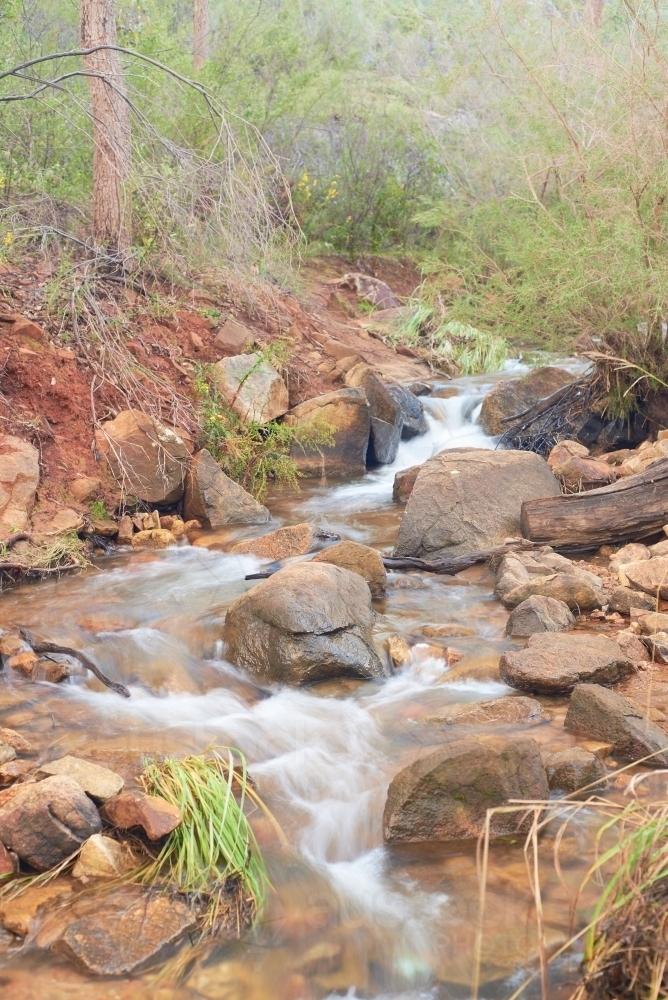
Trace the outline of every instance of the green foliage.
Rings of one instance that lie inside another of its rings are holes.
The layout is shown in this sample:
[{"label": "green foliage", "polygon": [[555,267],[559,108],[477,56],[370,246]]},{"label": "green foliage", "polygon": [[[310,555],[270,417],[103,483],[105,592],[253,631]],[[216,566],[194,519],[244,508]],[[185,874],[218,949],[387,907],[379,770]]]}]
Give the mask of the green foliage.
[{"label": "green foliage", "polygon": [[91,502],[89,506],[89,510],[92,518],[97,519],[107,519],[109,516],[104,500],[97,500]]},{"label": "green foliage", "polygon": [[[300,427],[292,427],[275,419],[263,425],[253,421],[245,422],[236,415],[218,388],[215,365],[199,365],[194,385],[199,407],[202,446],[208,449],[226,474],[259,500],[265,498],[270,482],[297,489],[300,474],[289,452],[296,446],[305,451],[334,445],[333,428],[320,418]],[[257,363],[266,359],[266,351]],[[276,349],[271,356],[276,360]]]}]

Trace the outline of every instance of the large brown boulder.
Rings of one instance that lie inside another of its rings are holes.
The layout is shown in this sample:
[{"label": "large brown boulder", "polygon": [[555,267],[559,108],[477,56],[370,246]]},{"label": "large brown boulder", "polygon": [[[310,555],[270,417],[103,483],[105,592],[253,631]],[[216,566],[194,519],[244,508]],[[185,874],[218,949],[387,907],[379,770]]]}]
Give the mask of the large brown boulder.
[{"label": "large brown boulder", "polygon": [[360,475],[366,471],[366,460],[370,431],[370,419],[369,406],[364,391],[358,388],[347,388],[308,399],[295,407],[286,415],[284,422],[292,427],[300,427],[319,421],[332,427],[333,445],[315,449],[304,448],[298,444],[294,444],[291,450],[291,458],[302,473],[313,476],[329,475],[333,476]]},{"label": "large brown boulder", "polygon": [[98,451],[104,458],[124,494],[152,504],[171,504],[179,500],[183,494],[183,483],[189,455],[186,445],[176,433],[141,411],[137,410],[124,410],[115,419],[103,423],[95,433],[95,441]]},{"label": "large brown boulder", "polygon": [[203,528],[219,528],[230,523],[262,524],[270,521],[270,514],[267,508],[261,504],[223,472],[207,449],[203,449],[194,456],[186,478],[184,505],[184,515],[187,520],[198,520]]},{"label": "large brown boulder", "polygon": [[534,595],[521,603],[511,612],[505,630],[507,635],[516,636],[529,636],[536,633],[561,631],[571,628],[575,622],[574,617],[566,603],[549,597]]},{"label": "large brown boulder", "polygon": [[559,486],[543,458],[530,452],[462,448],[443,451],[425,463],[418,474],[405,511],[394,552],[394,556],[411,556],[432,559],[441,556],[462,554],[486,549],[502,543],[507,536],[520,536],[520,514],[522,501],[560,494]]},{"label": "large brown boulder", "polygon": [[289,407],[288,390],[282,378],[260,354],[252,353],[225,358],[216,364],[216,381],[219,389],[226,399],[231,409],[244,421],[264,424],[286,413]]},{"label": "large brown boulder", "polygon": [[480,424],[488,435],[501,435],[508,427],[508,423],[502,423],[503,419],[524,411],[573,380],[573,375],[565,370],[550,366],[532,370],[527,374],[499,382],[488,392],[483,401],[480,417]]},{"label": "large brown boulder", "polygon": [[[442,841],[477,838],[483,830],[488,809],[506,805],[510,799],[548,799],[549,791],[538,744],[533,738],[518,738],[484,735],[458,740],[419,759],[396,775],[390,784],[383,819],[383,829],[386,842],[411,842]],[[493,837],[519,833],[526,823],[522,811],[494,815],[490,829]]]},{"label": "large brown boulder", "polygon": [[396,457],[403,430],[403,415],[401,405],[378,376],[369,366],[362,362],[348,371],[345,378],[346,386],[363,389],[370,407],[370,428],[369,451],[367,457],[367,464],[391,464]]},{"label": "large brown boulder", "polygon": [[645,762],[648,766],[668,768],[668,736],[658,725],[645,719],[641,710],[622,696],[595,683],[585,683],[577,686],[572,693],[564,724],[566,728],[587,738],[611,743],[616,753],[635,760],[640,760],[650,754],[654,755]]},{"label": "large brown boulder", "polygon": [[387,576],[382,557],[376,549],[353,541],[346,540],[326,548],[314,557],[313,562],[321,562],[339,566],[350,571],[358,574],[365,579],[374,598],[380,598],[384,596],[386,590]]},{"label": "large brown boulder", "polygon": [[101,830],[101,821],[95,806],[76,781],[64,775],[56,775],[39,782],[14,786],[0,794],[0,842],[37,870],[43,871],[56,866],[77,850],[85,840]]},{"label": "large brown boulder", "polygon": [[633,663],[622,651],[618,644],[604,635],[566,634],[548,632],[531,635],[525,649],[518,651],[507,651],[501,655],[499,667],[501,679],[515,689],[534,694],[554,694],[571,691],[576,685],[587,682],[598,684],[614,684],[634,672]]},{"label": "large brown boulder", "polygon": [[23,530],[28,526],[29,518],[35,502],[36,491],[39,484],[39,454],[36,448],[28,442],[8,434],[0,434],[0,534],[4,536],[16,530]]},{"label": "large brown boulder", "polygon": [[225,630],[230,659],[264,680],[300,685],[342,676],[351,676],[365,679],[384,676],[389,673],[389,667],[383,664],[375,649],[371,633],[373,617],[369,587],[361,576],[340,567],[311,561],[289,565],[235,600],[227,612]]}]

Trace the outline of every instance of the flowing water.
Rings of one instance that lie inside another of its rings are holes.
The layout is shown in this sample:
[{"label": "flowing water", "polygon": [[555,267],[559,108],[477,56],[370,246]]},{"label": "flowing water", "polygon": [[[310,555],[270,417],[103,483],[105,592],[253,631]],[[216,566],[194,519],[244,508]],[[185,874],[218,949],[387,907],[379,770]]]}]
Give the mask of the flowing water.
[{"label": "flowing water", "polygon": [[[131,779],[146,754],[199,752],[214,743],[239,747],[247,755],[251,774],[286,835],[289,847],[280,847],[264,819],[253,817],[257,835],[265,849],[275,892],[257,930],[225,948],[175,992],[154,986],[141,996],[252,1000],[305,1000],[339,995],[391,999],[469,997],[479,902],[474,844],[422,845],[388,849],[383,846],[381,820],[388,783],[400,768],[443,742],[443,727],[424,720],[451,703],[476,701],[511,693],[498,679],[498,655],[512,644],[503,635],[507,614],[492,595],[493,578],[485,566],[452,577],[390,573],[387,598],[376,602],[378,642],[393,630],[416,636],[424,623],[451,623],[472,634],[426,640],[414,647],[413,662],[387,681],[366,683],[343,681],[309,689],[261,689],[222,658],[222,627],[227,605],[252,585],[243,578],[262,567],[257,558],[226,555],[222,547],[249,530],[204,535],[197,545],[158,553],[108,556],[86,574],[8,592],[0,603],[0,627],[22,625],[46,638],[89,651],[105,672],[129,686],[133,696],[127,701],[88,677],[63,685],[36,684],[0,674],[0,723],[24,732],[48,758],[72,752],[107,765]],[[451,382],[455,396],[425,399],[430,433],[401,445],[396,462],[352,482],[305,485],[301,492],[269,501],[275,526],[312,520],[349,538],[389,551],[404,509],[391,501],[394,473],[449,447],[493,447],[475,420],[490,377]],[[535,915],[521,845],[494,846],[487,893],[481,996],[507,998],[536,960]],[[0,950],[2,997],[132,997],[145,987],[143,981],[89,982],[59,959],[26,948],[20,955]],[[569,894],[548,867],[543,893],[548,945],[560,944],[568,934]],[[565,884],[578,883],[588,826],[584,818],[572,826],[562,845]],[[552,720],[529,730],[551,752],[574,742],[563,728],[564,705],[551,698]],[[449,669],[441,645],[455,647],[464,657]],[[557,985],[575,972],[573,960],[555,971]]]}]

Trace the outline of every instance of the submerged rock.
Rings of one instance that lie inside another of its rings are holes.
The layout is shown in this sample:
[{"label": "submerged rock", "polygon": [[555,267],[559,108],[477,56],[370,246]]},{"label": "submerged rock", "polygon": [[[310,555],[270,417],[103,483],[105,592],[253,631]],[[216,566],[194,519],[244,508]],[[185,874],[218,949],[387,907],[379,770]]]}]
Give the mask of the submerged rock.
[{"label": "submerged rock", "polygon": [[[509,799],[547,799],[549,792],[538,743],[530,738],[514,738],[486,735],[456,741],[419,759],[396,775],[390,785],[383,818],[384,837],[387,843],[438,841],[476,838],[483,832],[487,809],[507,804]],[[526,824],[524,813],[518,812],[494,815],[490,830],[494,837],[518,833]]]},{"label": "submerged rock", "polygon": [[332,428],[333,445],[316,448],[305,448],[296,443],[292,446],[290,456],[300,471],[311,476],[333,475],[358,475],[366,472],[366,461],[370,432],[370,410],[364,391],[359,388],[347,388],[309,399],[293,408],[286,416],[284,422],[294,428],[310,424],[317,420],[324,422]]},{"label": "submerged rock", "polygon": [[114,420],[103,423],[95,433],[95,442],[98,450],[105,459],[114,477],[125,493],[152,504],[173,504],[182,497],[184,476],[189,456],[187,447],[181,438],[173,431],[139,410],[124,410]]},{"label": "submerged rock", "polygon": [[344,676],[364,678],[380,677],[388,674],[375,649],[371,633],[373,617],[369,587],[360,575],[337,566],[313,562],[303,562],[287,566],[234,601],[227,612],[225,630],[231,660],[264,680],[295,684],[304,684]]},{"label": "submerged rock", "polygon": [[551,633],[539,633],[530,637],[526,648],[519,651],[507,651],[502,654],[499,666],[501,679],[515,689],[535,694],[553,694],[570,691],[578,684],[585,682],[600,684],[614,684],[633,673],[633,663],[622,651],[619,645],[611,639],[601,635],[582,635]]},{"label": "submerged rock", "polygon": [[534,725],[545,721],[546,717],[543,713],[541,704],[535,699],[523,696],[506,696],[479,702],[469,705],[463,703],[447,706],[438,713],[425,718],[426,722],[434,724],[459,725],[485,725],[489,724],[502,725]]},{"label": "submerged rock", "polygon": [[338,566],[356,573],[363,577],[367,582],[373,598],[381,598],[386,594],[387,576],[382,557],[376,549],[356,542],[347,540],[328,547],[314,557],[313,562],[321,562]]},{"label": "submerged rock", "polygon": [[568,729],[592,739],[602,740],[612,743],[616,753],[637,761],[651,754],[656,754],[645,762],[647,766],[668,767],[668,736],[658,725],[644,718],[642,710],[622,696],[595,683],[577,685],[572,694],[564,725]]},{"label": "submerged rock", "polygon": [[568,794],[600,781],[605,775],[605,768],[601,760],[593,753],[581,747],[576,746],[554,753],[548,757],[545,764],[550,790],[561,791]]},{"label": "submerged rock", "polygon": [[532,595],[531,597],[517,605],[511,613],[506,626],[506,634],[513,636],[529,636],[535,633],[560,631],[571,628],[575,622],[574,616],[565,602],[540,595]]},{"label": "submerged rock", "polygon": [[71,778],[94,800],[101,803],[118,794],[124,786],[124,778],[107,768],[74,756],[67,755],[61,758],[42,765],[36,775],[38,778],[55,775],[65,775]]},{"label": "submerged rock", "polygon": [[58,774],[38,783],[15,785],[0,794],[0,842],[37,870],[41,871],[53,868],[78,849],[85,840],[101,829],[100,817],[92,801],[72,778]]},{"label": "submerged rock", "polygon": [[394,556],[410,556],[432,559],[441,556],[462,554],[486,549],[502,543],[506,537],[519,537],[521,504],[526,500],[560,494],[558,483],[544,460],[533,452],[462,449],[444,450],[421,466],[406,508],[394,552]]},{"label": "submerged rock", "polygon": [[236,554],[250,554],[260,558],[276,561],[308,554],[314,551],[329,540],[341,537],[325,530],[314,524],[304,523],[283,527],[260,537],[243,540],[233,545],[230,551]]},{"label": "submerged rock", "polygon": [[20,937],[26,937],[34,928],[43,908],[48,907],[71,896],[73,891],[72,882],[62,877],[50,880],[42,885],[33,885],[26,888],[21,894],[0,904],[0,923],[12,933]]},{"label": "submerged rock", "polygon": [[220,468],[208,450],[203,449],[194,456],[186,481],[184,508],[184,514],[187,520],[197,519],[204,528],[219,528],[231,523],[260,524],[266,523],[271,519],[268,509],[227,476]]}]

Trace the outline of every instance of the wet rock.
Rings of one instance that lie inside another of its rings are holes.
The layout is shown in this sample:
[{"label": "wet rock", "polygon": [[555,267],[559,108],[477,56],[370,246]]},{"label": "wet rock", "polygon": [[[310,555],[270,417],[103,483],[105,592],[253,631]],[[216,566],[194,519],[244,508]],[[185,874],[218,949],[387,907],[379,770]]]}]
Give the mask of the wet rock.
[{"label": "wet rock", "polygon": [[392,498],[394,502],[401,503],[407,503],[412,491],[419,473],[422,467],[421,465],[415,465],[396,473],[394,478]]},{"label": "wet rock", "polygon": [[[506,804],[509,799],[546,799],[549,794],[545,772],[541,761],[539,745],[532,739],[485,735],[455,741],[419,759],[396,775],[390,785],[383,818],[384,837],[387,843],[438,841],[476,838],[483,832],[487,809]],[[517,834],[522,827],[523,813],[498,814],[492,819],[491,836]]]},{"label": "wet rock", "polygon": [[264,424],[286,413],[289,407],[288,390],[282,378],[268,362],[257,353],[251,353],[224,358],[215,365],[217,386],[235,414],[244,421]]},{"label": "wet rock", "polygon": [[27,762],[14,759],[4,764],[0,765],[0,786],[4,787],[11,784],[32,770],[32,765]]},{"label": "wet rock", "polygon": [[54,867],[79,848],[86,839],[101,830],[101,822],[96,807],[73,779],[63,775],[57,775],[40,782],[15,785],[0,794],[0,842],[33,867],[41,871]]},{"label": "wet rock", "polygon": [[387,384],[386,389],[400,408],[403,421],[401,436],[402,440],[410,440],[427,432],[428,426],[422,402],[412,391],[404,386],[393,384]]},{"label": "wet rock", "polygon": [[105,879],[116,878],[134,869],[137,865],[137,859],[128,848],[117,841],[101,834],[95,834],[83,844],[72,872],[73,877],[82,880],[100,878]]},{"label": "wet rock", "polygon": [[632,608],[651,610],[655,607],[655,598],[643,592],[634,590],[624,586],[617,586],[612,592],[609,598],[609,607],[610,611],[619,613],[625,615],[630,615]]},{"label": "wet rock", "polygon": [[387,637],[386,644],[389,656],[395,668],[400,668],[405,666],[411,662],[411,649],[409,645],[403,637],[396,632]]},{"label": "wet rock", "polygon": [[345,382],[348,387],[363,389],[370,407],[370,430],[369,453],[367,457],[367,464],[391,464],[395,459],[401,438],[403,423],[402,407],[390,392],[388,388],[368,365],[362,363],[352,368],[346,375]]},{"label": "wet rock", "polygon": [[188,450],[182,439],[174,432],[139,410],[124,410],[114,420],[103,423],[95,433],[96,446],[124,493],[149,503],[165,504],[177,502],[183,494],[184,475],[188,458]]},{"label": "wet rock", "polygon": [[422,466],[407,504],[394,551],[394,556],[413,556],[432,559],[442,555],[458,555],[498,546],[506,537],[519,537],[521,504],[525,500],[559,495],[559,485],[543,459],[531,452],[478,449],[453,449],[440,452]]},{"label": "wet rock", "polygon": [[486,395],[481,408],[480,423],[488,435],[501,435],[508,429],[509,423],[503,423],[503,419],[524,411],[573,380],[573,375],[565,370],[549,366],[533,370],[526,375],[498,382]]},{"label": "wet rock", "polygon": [[249,329],[230,316],[219,331],[214,339],[215,346],[232,354],[238,355],[253,344],[255,334]]},{"label": "wet rock", "polygon": [[285,423],[294,427],[305,426],[318,420],[332,427],[334,444],[316,449],[303,448],[298,444],[293,445],[290,456],[301,472],[311,476],[333,475],[357,475],[366,472],[366,461],[370,432],[370,410],[364,391],[358,388],[348,388],[309,399],[293,408],[285,417]]},{"label": "wet rock", "polygon": [[101,479],[97,477],[82,476],[73,480],[69,485],[69,489],[72,496],[80,503],[85,503],[96,498],[101,490]]},{"label": "wet rock", "polygon": [[140,827],[151,841],[158,840],[172,832],[183,821],[179,809],[160,797],[148,795],[138,790],[128,790],[107,801],[101,809],[101,816],[113,826],[123,830],[129,830]]},{"label": "wet rock", "polygon": [[207,449],[202,449],[194,458],[186,479],[186,488],[184,504],[184,514],[187,519],[197,518],[203,527],[216,529],[231,523],[262,524],[270,520],[269,511],[239,485],[225,475]]},{"label": "wet rock", "polygon": [[72,886],[68,879],[57,878],[42,885],[30,886],[19,895],[0,905],[0,921],[5,928],[20,937],[25,937],[32,931],[43,908],[51,906],[68,898],[72,895]]},{"label": "wet rock", "polygon": [[343,945],[339,942],[322,941],[310,947],[300,959],[296,967],[297,971],[307,977],[330,974],[337,971],[341,968],[343,957]]},{"label": "wet rock", "polygon": [[231,551],[236,554],[250,554],[260,558],[276,561],[308,554],[319,548],[327,541],[341,537],[331,532],[327,532],[314,524],[304,523],[278,529],[260,537],[241,541],[232,546]]},{"label": "wet rock", "polygon": [[139,531],[132,536],[131,544],[133,549],[162,550],[176,544],[176,538],[171,532],[164,529],[155,529]]},{"label": "wet rock", "polygon": [[32,669],[30,675],[31,680],[35,682],[42,681],[50,683],[60,683],[68,678],[72,676],[85,676],[86,670],[76,663],[71,660],[62,659],[56,660],[49,657],[44,657],[39,659]]},{"label": "wet rock", "polygon": [[420,625],[412,630],[428,638],[457,637],[471,637],[477,634],[474,629],[455,623],[440,623],[436,624],[428,624]]},{"label": "wet rock", "polygon": [[385,596],[387,581],[387,576],[382,557],[376,549],[356,542],[347,540],[328,547],[314,557],[313,562],[321,562],[338,566],[360,575],[366,580],[373,598],[377,599]]},{"label": "wet rock", "polygon": [[118,525],[117,543],[121,546],[131,546],[134,532],[134,526],[131,517],[128,515],[123,515],[120,519]]},{"label": "wet rock", "polygon": [[39,660],[39,656],[31,650],[15,654],[8,658],[7,665],[18,672],[29,678],[31,677],[34,669]]},{"label": "wet rock", "polygon": [[24,737],[12,729],[0,727],[0,742],[8,745],[13,748],[19,753],[27,753],[31,752],[33,748],[31,743]]},{"label": "wet rock", "polygon": [[471,705],[461,703],[447,706],[435,714],[425,718],[426,723],[456,725],[534,725],[546,720],[541,704],[535,699],[523,696],[506,696],[499,698],[478,702]]},{"label": "wet rock", "polygon": [[642,641],[637,636],[632,630],[623,630],[616,633],[612,637],[618,644],[623,652],[635,665],[642,664],[649,662],[650,656]]},{"label": "wet rock", "polygon": [[581,747],[573,747],[554,753],[547,758],[545,764],[550,790],[571,793],[601,780],[605,775],[605,768],[598,756]]},{"label": "wet rock", "polygon": [[3,656],[10,657],[20,652],[29,648],[21,637],[14,635],[3,635],[0,639],[0,652]]},{"label": "wet rock", "polygon": [[533,595],[526,600],[517,605],[511,613],[506,626],[506,634],[513,636],[527,636],[541,632],[554,632],[571,628],[575,622],[574,616],[565,602],[548,597],[537,595]]},{"label": "wet rock", "polygon": [[306,684],[346,675],[366,679],[386,675],[388,671],[377,655],[371,633],[373,617],[369,587],[359,575],[337,566],[307,561],[287,566],[233,602],[227,613],[225,631],[231,660],[264,680],[295,684]]},{"label": "wet rock", "polygon": [[102,803],[118,794],[124,786],[124,778],[107,768],[74,756],[68,755],[59,759],[41,765],[36,775],[37,779],[54,775],[65,775],[73,779],[95,802]]},{"label": "wet rock", "polygon": [[668,555],[641,562],[636,562],[624,565],[623,572],[631,586],[655,597],[659,595],[663,600],[668,599]]},{"label": "wet rock", "polygon": [[36,493],[39,482],[39,454],[36,448],[28,442],[8,434],[0,434],[0,536],[5,536],[17,530],[22,530],[28,527],[30,514],[34,506]]},{"label": "wet rock", "polygon": [[0,765],[3,765],[15,759],[16,755],[16,752],[14,748],[4,743],[0,743]]},{"label": "wet rock", "polygon": [[612,743],[616,753],[636,761],[661,750],[666,750],[645,761],[646,765],[665,768],[668,764],[668,735],[652,721],[646,721],[640,708],[634,705],[624,697],[598,684],[580,684],[575,688],[571,697],[564,725],[568,730],[585,735],[588,739],[597,739]]},{"label": "wet rock", "polygon": [[89,974],[105,976],[129,974],[160,954],[163,949],[179,940],[196,925],[195,917],[184,903],[163,893],[151,894],[147,892],[120,913],[101,912],[83,917],[70,925],[52,949],[70,960]]},{"label": "wet rock", "polygon": [[537,553],[526,553],[512,552],[503,557],[498,569],[495,590],[496,595],[506,607],[514,608],[533,596],[548,597],[566,604],[574,610],[588,610],[606,603],[606,598],[602,586],[602,580],[597,576],[572,564],[568,559],[547,549]]},{"label": "wet rock", "polygon": [[526,649],[519,651],[507,651],[502,654],[499,666],[501,679],[515,689],[535,694],[553,694],[570,691],[577,685],[586,682],[597,684],[614,684],[633,673],[633,664],[612,639],[599,635],[582,635],[551,633],[541,633],[530,636]]}]

